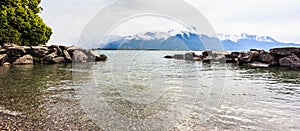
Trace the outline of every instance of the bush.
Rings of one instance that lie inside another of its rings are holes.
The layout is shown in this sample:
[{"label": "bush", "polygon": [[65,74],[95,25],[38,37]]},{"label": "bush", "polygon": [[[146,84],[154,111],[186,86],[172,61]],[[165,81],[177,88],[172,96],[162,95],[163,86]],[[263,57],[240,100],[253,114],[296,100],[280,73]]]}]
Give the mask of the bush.
[{"label": "bush", "polygon": [[0,3],[0,44],[7,43],[13,43],[19,45],[28,45],[26,46],[33,45],[46,44],[52,34],[52,29],[47,26],[39,16],[38,13],[40,13],[42,9],[38,6],[41,1],[42,0],[1,0]]}]

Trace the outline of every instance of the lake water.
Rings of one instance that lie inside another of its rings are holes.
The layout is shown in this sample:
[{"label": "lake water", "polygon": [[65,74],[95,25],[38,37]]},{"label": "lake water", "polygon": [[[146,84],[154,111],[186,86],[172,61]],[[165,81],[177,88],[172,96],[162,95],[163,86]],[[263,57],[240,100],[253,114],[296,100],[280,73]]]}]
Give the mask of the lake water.
[{"label": "lake water", "polygon": [[168,130],[172,129],[189,130],[300,130],[300,72],[278,69],[274,69],[239,67],[231,64],[219,63],[206,64],[181,60],[174,60],[164,59],[164,55],[171,55],[186,52],[176,51],[98,51],[110,57],[108,61],[104,62],[84,64],[45,65],[0,67],[0,128],[21,129],[44,129],[57,130],[61,129],[82,130],[92,129],[117,130]]}]

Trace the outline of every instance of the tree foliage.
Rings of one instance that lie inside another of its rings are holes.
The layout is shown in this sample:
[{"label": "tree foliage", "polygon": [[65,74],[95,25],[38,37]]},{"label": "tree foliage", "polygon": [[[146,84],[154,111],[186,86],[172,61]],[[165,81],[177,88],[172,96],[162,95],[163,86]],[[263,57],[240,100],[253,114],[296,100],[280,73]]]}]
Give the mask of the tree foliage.
[{"label": "tree foliage", "polygon": [[33,45],[46,44],[52,34],[52,29],[47,26],[39,16],[38,13],[40,13],[42,9],[39,6],[39,2],[40,4],[41,0],[1,0],[0,3],[0,44],[7,43],[13,43],[19,45]]}]

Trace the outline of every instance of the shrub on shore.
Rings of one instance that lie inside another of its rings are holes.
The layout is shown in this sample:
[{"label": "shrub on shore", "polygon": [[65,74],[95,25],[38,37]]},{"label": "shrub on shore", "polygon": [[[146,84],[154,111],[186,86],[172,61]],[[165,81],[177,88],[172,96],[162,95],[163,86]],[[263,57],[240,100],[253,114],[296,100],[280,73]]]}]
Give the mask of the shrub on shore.
[{"label": "shrub on shore", "polygon": [[3,45],[3,43],[11,43],[19,45],[24,45],[28,46],[33,45],[40,45],[40,44],[44,45],[49,40],[51,35],[52,35],[52,31],[51,28],[46,25],[37,13],[41,13],[42,8],[38,6],[41,1],[42,0],[1,0],[0,3],[0,44]]}]

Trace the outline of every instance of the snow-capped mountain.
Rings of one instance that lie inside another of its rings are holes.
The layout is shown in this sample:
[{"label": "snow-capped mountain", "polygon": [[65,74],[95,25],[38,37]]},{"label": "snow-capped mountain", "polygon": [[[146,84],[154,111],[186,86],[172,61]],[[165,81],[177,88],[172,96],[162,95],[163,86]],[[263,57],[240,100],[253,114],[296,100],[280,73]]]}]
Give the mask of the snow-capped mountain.
[{"label": "snow-capped mountain", "polygon": [[276,41],[272,38],[268,36],[261,36],[253,35],[249,35],[245,33],[243,33],[239,35],[231,35],[225,34],[227,35],[222,34],[218,34],[217,37],[222,41],[229,40],[237,43],[238,41],[244,39],[245,41],[245,39],[249,40],[253,40],[261,42],[278,42]]},{"label": "snow-capped mountain", "polygon": [[221,34],[217,35],[219,39],[220,39],[223,46],[224,50],[233,51],[244,51],[252,49],[259,49],[268,50],[272,48],[281,47],[300,47],[300,44],[280,42],[274,39],[269,36],[247,35],[249,34],[244,33],[240,35],[225,35]]},{"label": "snow-capped mountain", "polygon": [[111,39],[106,41],[106,43],[99,48],[108,49],[146,49],[169,50],[220,50],[237,51],[255,49],[261,49],[268,50],[275,47],[300,47],[300,44],[287,43],[279,42],[272,38],[268,36],[261,36],[244,34],[236,35],[227,35],[219,34],[214,37],[210,37],[206,35],[200,35],[193,32],[185,31],[180,31],[173,30],[166,32],[144,32],[136,34],[136,35],[120,37],[115,37],[115,39]]}]

